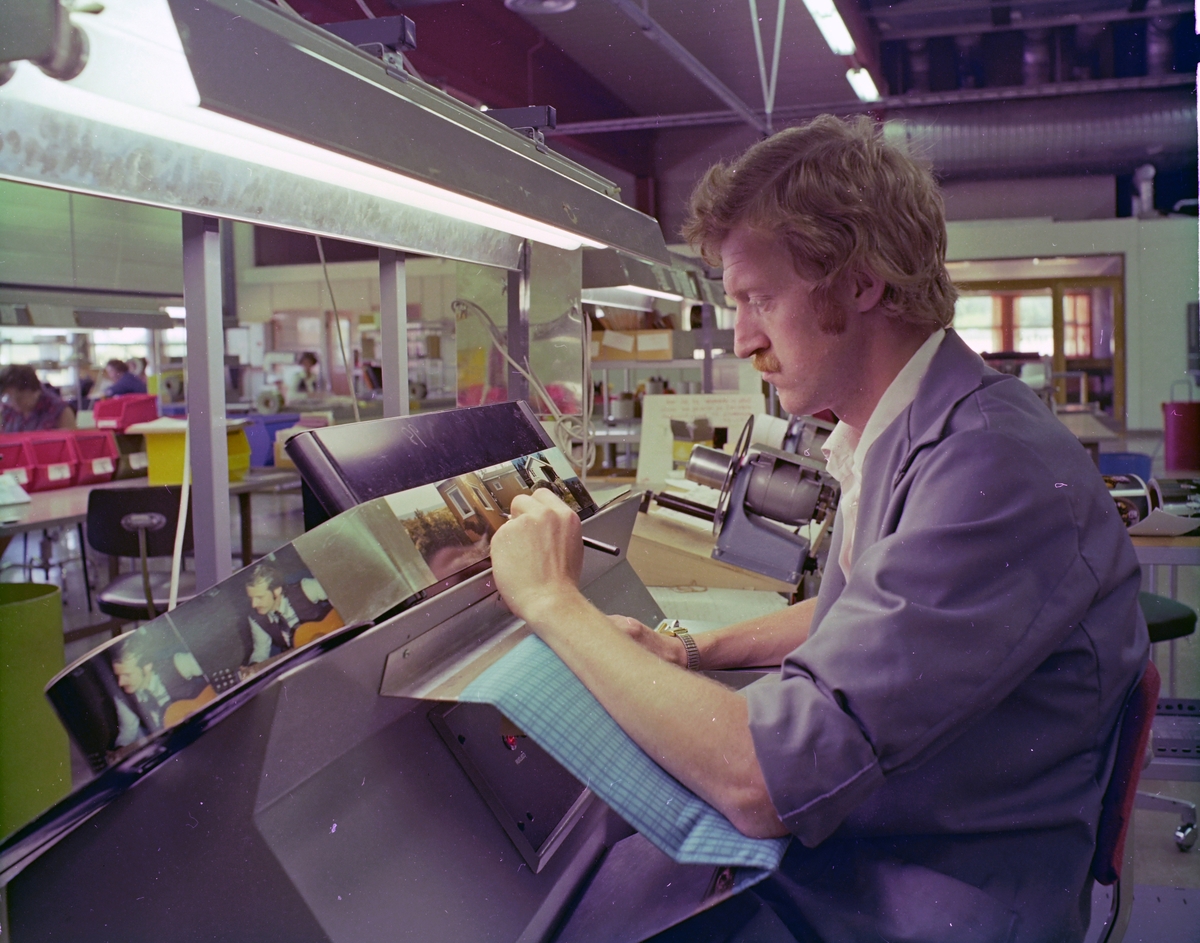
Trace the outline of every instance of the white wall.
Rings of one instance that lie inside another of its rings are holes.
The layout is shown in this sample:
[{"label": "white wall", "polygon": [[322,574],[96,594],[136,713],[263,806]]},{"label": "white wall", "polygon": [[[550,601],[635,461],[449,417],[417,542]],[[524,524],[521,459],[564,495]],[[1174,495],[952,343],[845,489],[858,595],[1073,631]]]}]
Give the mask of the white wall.
[{"label": "white wall", "polygon": [[182,291],[181,218],[178,212],[15,183],[0,180],[0,282],[53,287],[178,294]]},{"label": "white wall", "polygon": [[1131,430],[1161,430],[1162,421],[1161,403],[1169,399],[1171,382],[1186,377],[1186,305],[1198,298],[1198,221],[1184,218],[1138,220],[1133,218],[1059,223],[1049,219],[997,220],[948,223],[948,257],[950,261],[1105,254],[1122,254],[1125,259],[1125,300],[1127,427]]},{"label": "white wall", "polygon": [[947,220],[1011,219],[1037,217],[1051,217],[1057,220],[1085,220],[1114,218],[1116,214],[1116,181],[1113,175],[1081,175],[1077,176],[967,181],[949,181],[942,185]]}]

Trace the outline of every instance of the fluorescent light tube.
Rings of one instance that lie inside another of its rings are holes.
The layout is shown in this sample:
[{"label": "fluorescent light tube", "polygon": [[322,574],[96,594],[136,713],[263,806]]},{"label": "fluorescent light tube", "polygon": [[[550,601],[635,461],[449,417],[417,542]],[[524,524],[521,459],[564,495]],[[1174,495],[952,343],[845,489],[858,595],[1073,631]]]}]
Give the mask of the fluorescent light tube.
[{"label": "fluorescent light tube", "polygon": [[879,101],[881,97],[875,84],[867,68],[850,68],[846,74],[846,78],[859,99],[865,102],[872,102]]},{"label": "fluorescent light tube", "polygon": [[856,51],[856,46],[846,26],[835,5],[833,0],[804,0],[805,5],[832,51],[838,55],[853,55]]},{"label": "fluorescent light tube", "polygon": [[12,79],[0,89],[0,99],[20,99],[44,108],[73,115],[344,188],[401,205],[411,206],[571,251],[582,246],[604,248],[603,244],[520,214],[200,107],[200,99],[166,0],[110,0],[101,14],[75,18],[89,36],[89,62],[78,78],[67,83],[48,78],[28,63],[19,64]]}]

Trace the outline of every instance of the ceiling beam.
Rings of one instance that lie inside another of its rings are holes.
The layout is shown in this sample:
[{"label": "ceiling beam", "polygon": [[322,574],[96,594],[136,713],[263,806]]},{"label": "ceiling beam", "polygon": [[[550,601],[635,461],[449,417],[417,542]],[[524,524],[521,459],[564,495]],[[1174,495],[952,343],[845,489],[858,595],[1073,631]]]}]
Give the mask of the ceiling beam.
[{"label": "ceiling beam", "polygon": [[[1077,81],[1024,86],[974,89],[886,97],[876,102],[852,100],[777,109],[773,116],[780,125],[827,113],[841,115],[861,113],[879,113],[937,106],[1013,100],[1026,100],[1101,93],[1147,90],[1193,85],[1196,79],[1190,74],[1172,74],[1163,76]],[[709,111],[684,114],[612,119],[561,125],[546,136],[567,135],[575,137],[613,132],[736,124],[742,121],[741,116],[731,111]]]},{"label": "ceiling beam", "polygon": [[770,134],[770,127],[765,117],[752,109],[649,15],[642,5],[634,0],[610,0],[618,9],[634,22],[646,37],[658,45],[715,95],[729,106],[740,118],[761,134]]}]

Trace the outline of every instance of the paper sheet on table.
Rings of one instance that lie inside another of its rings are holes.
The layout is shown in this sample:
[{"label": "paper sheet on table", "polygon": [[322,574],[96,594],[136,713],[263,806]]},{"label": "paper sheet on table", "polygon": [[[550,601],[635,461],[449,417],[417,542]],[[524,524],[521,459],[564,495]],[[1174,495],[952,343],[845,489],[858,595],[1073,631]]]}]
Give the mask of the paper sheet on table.
[{"label": "paper sheet on table", "polygon": [[1132,536],[1177,537],[1190,532],[1200,527],[1200,519],[1194,518],[1187,518],[1166,512],[1160,509],[1154,509],[1147,518],[1128,528],[1128,533]]}]

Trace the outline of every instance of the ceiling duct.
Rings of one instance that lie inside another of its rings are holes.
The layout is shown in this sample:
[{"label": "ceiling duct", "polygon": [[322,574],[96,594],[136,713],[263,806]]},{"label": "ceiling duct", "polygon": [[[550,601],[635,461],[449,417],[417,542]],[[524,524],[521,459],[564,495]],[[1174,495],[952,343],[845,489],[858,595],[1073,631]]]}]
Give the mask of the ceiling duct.
[{"label": "ceiling duct", "polygon": [[1161,169],[1181,167],[1196,161],[1197,102],[1191,94],[1166,91],[1133,94],[1082,96],[1067,100],[1044,99],[973,104],[969,107],[910,110],[885,122],[885,137],[906,146],[912,155],[930,161],[939,177],[962,179],[1046,174],[1127,173],[1149,161]]}]

